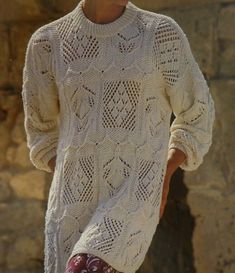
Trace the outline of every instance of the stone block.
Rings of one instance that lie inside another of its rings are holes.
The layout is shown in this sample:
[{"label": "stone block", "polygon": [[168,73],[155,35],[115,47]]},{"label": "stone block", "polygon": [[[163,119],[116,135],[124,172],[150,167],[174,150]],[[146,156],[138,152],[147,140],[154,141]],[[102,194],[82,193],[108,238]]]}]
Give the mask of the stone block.
[{"label": "stone block", "polygon": [[1,219],[0,232],[4,232],[6,231],[10,232],[14,232],[22,230],[42,230],[44,223],[45,218],[44,214],[44,210],[42,202],[35,200],[27,200],[29,201],[21,200],[15,200],[10,203],[0,203],[0,211]]},{"label": "stone block", "polygon": [[10,90],[0,90],[0,113],[3,112],[0,124],[0,152],[1,150],[0,157],[0,167],[2,167],[6,165],[6,152],[8,147],[11,143],[11,137],[10,137],[12,126],[13,128],[14,124],[17,114],[20,110],[19,96],[15,94]]},{"label": "stone block", "polygon": [[[37,266],[38,266],[38,261],[39,259],[43,260],[43,243],[38,234],[34,234],[30,235],[26,234],[26,235],[18,237],[14,243],[9,247],[9,250],[7,254],[7,265],[9,269],[26,268],[33,268]],[[44,236],[40,233],[40,237]]]},{"label": "stone block", "polygon": [[31,0],[24,1],[20,0],[12,0],[10,1],[1,1],[0,4],[0,20],[1,22],[5,22],[31,20],[38,20],[46,17],[49,15],[47,10],[42,8],[41,2],[43,1]]},{"label": "stone block", "polygon": [[32,164],[29,157],[29,150],[25,141],[19,145],[15,147],[15,146],[9,146],[6,152],[6,158],[8,162],[12,165],[17,165],[21,167],[32,167]]},{"label": "stone block", "polygon": [[45,172],[44,172],[37,170],[33,170],[23,174],[18,174],[15,176],[10,180],[10,184],[13,190],[17,197],[22,198],[32,198],[40,200],[44,200],[45,198],[44,189],[45,191]]},{"label": "stone block", "polygon": [[142,8],[144,8],[150,10],[158,10],[170,8],[180,8],[178,9],[187,8],[193,8],[197,6],[201,6],[211,4],[215,4],[220,2],[222,0],[157,0],[159,1],[147,0],[144,1],[140,0],[133,0],[133,3]]},{"label": "stone block", "polygon": [[5,265],[6,261],[6,249],[8,243],[9,245],[9,240],[8,236],[4,235],[1,235],[3,236],[0,236],[0,267]]},{"label": "stone block", "polygon": [[[26,134],[24,126],[24,114],[22,110],[17,116],[15,122],[14,126],[11,133],[11,137],[13,142],[17,144],[20,144],[26,141]],[[20,97],[21,103],[22,105],[22,97]]]},{"label": "stone block", "polygon": [[221,47],[220,54],[219,53],[220,71],[220,75],[223,77],[235,77],[235,39],[234,41],[230,40],[224,40],[220,42]]},{"label": "stone block", "polygon": [[61,16],[63,16],[62,14],[64,14],[68,13],[73,10],[80,1],[78,0],[74,0],[66,1],[62,0],[58,0],[56,1],[43,1],[42,4],[44,4],[44,8],[46,9],[50,9],[54,11],[59,12],[61,13]]},{"label": "stone block", "polygon": [[227,184],[227,189],[229,193],[235,190],[235,168],[234,164],[235,160],[234,145],[234,131],[233,124],[235,124],[235,114],[234,110],[235,94],[235,80],[216,80],[212,82],[211,87],[211,91],[214,98],[216,111],[216,124],[213,149],[214,158],[218,158],[220,168],[223,173],[224,178]]},{"label": "stone block", "polygon": [[195,216],[195,226],[193,235],[194,257],[194,261],[197,273],[203,273],[220,272],[229,273],[235,272],[235,265],[234,261],[235,253],[235,218],[234,209],[235,211],[234,193],[229,196],[221,196],[221,200],[215,199],[208,194],[208,190],[203,192],[189,192],[187,199],[191,209],[191,213]]},{"label": "stone block", "polygon": [[0,178],[0,202],[3,202],[8,200],[11,196],[11,189],[9,185],[8,181],[4,180]]},{"label": "stone block", "polygon": [[5,123],[4,125],[3,123],[1,124],[0,125],[0,140],[1,138],[0,145],[0,152],[1,150],[0,157],[0,168],[2,168],[6,163],[6,151],[8,146],[10,142],[10,133],[8,128]]},{"label": "stone block", "polygon": [[17,147],[16,152],[15,163],[20,166],[23,167],[28,167],[32,166],[32,164],[29,157],[29,150],[27,146],[27,143],[25,142],[23,142]]},{"label": "stone block", "polygon": [[235,40],[235,27],[234,29],[235,21],[235,5],[228,5],[221,9],[219,16],[218,25],[218,35],[220,39],[222,39]]},{"label": "stone block", "polygon": [[[8,83],[8,72],[10,56],[9,47],[9,42],[8,29],[5,25],[1,24],[0,25],[0,42],[1,40],[0,47],[1,56],[0,61],[0,72],[1,70],[0,77],[0,86]],[[1,14],[1,10],[0,12]]]}]

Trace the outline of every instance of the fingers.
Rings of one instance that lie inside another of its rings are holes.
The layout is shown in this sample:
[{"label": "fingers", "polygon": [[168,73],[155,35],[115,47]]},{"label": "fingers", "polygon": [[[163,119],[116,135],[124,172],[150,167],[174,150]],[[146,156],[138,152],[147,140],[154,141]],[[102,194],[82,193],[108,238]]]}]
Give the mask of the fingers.
[{"label": "fingers", "polygon": [[160,208],[160,220],[163,215],[164,211],[167,201],[167,199],[169,191],[169,179],[166,178],[163,186],[162,198]]}]

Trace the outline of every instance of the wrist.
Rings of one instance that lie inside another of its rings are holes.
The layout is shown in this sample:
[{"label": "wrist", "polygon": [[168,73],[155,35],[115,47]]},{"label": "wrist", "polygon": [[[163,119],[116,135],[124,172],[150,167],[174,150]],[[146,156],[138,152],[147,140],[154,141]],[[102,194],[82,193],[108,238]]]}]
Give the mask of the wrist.
[{"label": "wrist", "polygon": [[48,165],[52,171],[53,172],[55,167],[56,157],[56,155],[54,156],[48,161]]},{"label": "wrist", "polygon": [[168,150],[167,167],[167,171],[171,174],[173,174],[178,167],[184,162],[186,158],[186,154],[181,150],[177,148],[172,148]]}]

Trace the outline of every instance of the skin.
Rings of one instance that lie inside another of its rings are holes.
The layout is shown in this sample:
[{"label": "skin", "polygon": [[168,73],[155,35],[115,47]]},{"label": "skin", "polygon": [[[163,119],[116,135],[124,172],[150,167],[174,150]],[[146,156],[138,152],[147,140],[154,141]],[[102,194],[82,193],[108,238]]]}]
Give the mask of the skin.
[{"label": "skin", "polygon": [[109,23],[115,20],[122,15],[128,2],[128,0],[85,0],[83,5],[83,9],[84,13],[89,20],[95,23],[100,24],[104,24]]},{"label": "skin", "polygon": [[[99,24],[103,24],[111,22],[120,17],[124,10],[129,0],[85,0],[83,5],[83,9],[84,13],[89,20],[95,23]],[[162,217],[165,207],[169,190],[170,181],[173,174],[179,166],[186,158],[186,156],[183,151],[173,148],[168,151],[167,166],[164,182],[163,188],[162,199],[160,209],[160,218]],[[53,172],[55,168],[56,156],[55,156],[47,163]]]}]

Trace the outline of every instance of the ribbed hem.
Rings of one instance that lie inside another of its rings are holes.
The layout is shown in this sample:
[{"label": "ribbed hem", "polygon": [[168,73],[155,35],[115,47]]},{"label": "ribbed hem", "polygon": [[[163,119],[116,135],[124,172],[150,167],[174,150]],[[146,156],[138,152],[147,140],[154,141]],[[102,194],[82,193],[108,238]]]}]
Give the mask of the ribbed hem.
[{"label": "ribbed hem", "polygon": [[86,34],[90,34],[94,36],[100,36],[102,37],[115,35],[117,33],[123,28],[132,22],[136,16],[139,8],[129,1],[126,6],[124,12],[115,20],[109,23],[105,24],[101,24],[95,23],[88,19],[85,14],[82,7],[84,0],[81,0],[78,4],[74,10],[75,15],[74,18],[74,23],[76,28],[81,28]]}]

